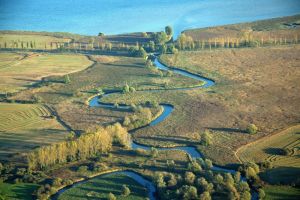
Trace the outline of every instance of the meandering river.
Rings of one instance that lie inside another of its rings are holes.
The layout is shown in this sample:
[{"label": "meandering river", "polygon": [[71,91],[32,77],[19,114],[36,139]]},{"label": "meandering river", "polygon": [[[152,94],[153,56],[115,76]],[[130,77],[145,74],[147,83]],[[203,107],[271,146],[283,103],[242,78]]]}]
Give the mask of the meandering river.
[{"label": "meandering river", "polygon": [[[204,84],[200,86],[182,88],[178,88],[174,90],[186,90],[198,88],[205,88],[213,86],[215,83],[214,81],[201,76],[196,74],[191,73],[185,70],[174,68],[169,67],[163,64],[156,57],[154,63],[158,69],[166,71],[168,70],[172,71],[177,74],[198,80],[204,82]],[[140,184],[148,189],[149,197],[152,200],[156,200],[155,196],[156,188],[154,184],[140,175],[132,171],[126,171],[111,172],[107,172],[109,173],[100,176],[108,175],[110,174],[117,173],[126,175],[137,181]],[[187,154],[192,158],[195,159],[204,157],[201,154],[195,147],[191,146],[181,146],[179,147],[157,148],[159,151],[174,150],[178,150],[183,151]],[[148,126],[154,126],[165,120],[169,116],[170,116],[173,110],[174,110],[174,106],[169,104],[159,104],[163,107],[163,112],[155,119],[148,124]],[[89,102],[90,107],[111,108],[115,107],[113,103],[105,103],[101,101],[101,98],[113,94],[118,93],[122,93],[118,91],[116,92],[112,92],[108,93],[92,98]],[[131,146],[132,149],[143,149],[147,151],[151,151],[151,146],[144,145],[136,143],[137,142],[132,141]],[[58,199],[59,195],[60,195],[67,190],[80,184],[84,183],[89,180],[86,180],[76,183],[69,187],[64,188],[58,191],[58,193],[51,199]],[[213,165],[212,170],[216,171],[220,171],[233,174],[237,171]],[[127,109],[131,107],[127,105],[119,105],[118,109]],[[252,190],[252,199],[257,199],[257,193]],[[245,181],[244,177],[241,179]],[[132,131],[131,134],[135,134]],[[156,91],[161,91],[160,89]],[[153,92],[153,90],[150,91]]]}]

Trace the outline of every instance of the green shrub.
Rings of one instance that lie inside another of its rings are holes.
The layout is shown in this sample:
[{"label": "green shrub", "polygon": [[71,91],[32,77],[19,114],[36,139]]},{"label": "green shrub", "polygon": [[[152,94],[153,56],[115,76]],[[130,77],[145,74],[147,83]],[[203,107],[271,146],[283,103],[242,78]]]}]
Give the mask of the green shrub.
[{"label": "green shrub", "polygon": [[83,173],[88,171],[88,166],[80,166],[77,171],[78,172]]},{"label": "green shrub", "polygon": [[64,82],[65,84],[69,84],[71,81],[69,75],[68,74],[64,76]]},{"label": "green shrub", "polygon": [[123,185],[122,188],[122,195],[125,196],[129,196],[131,192],[129,188],[125,185]]},{"label": "green shrub", "polygon": [[246,130],[248,132],[246,133],[252,134],[256,134],[258,130],[257,126],[254,124],[249,124]]},{"label": "green shrub", "polygon": [[116,198],[114,194],[113,193],[109,193],[108,196],[108,198],[106,199],[111,200],[116,200]]}]

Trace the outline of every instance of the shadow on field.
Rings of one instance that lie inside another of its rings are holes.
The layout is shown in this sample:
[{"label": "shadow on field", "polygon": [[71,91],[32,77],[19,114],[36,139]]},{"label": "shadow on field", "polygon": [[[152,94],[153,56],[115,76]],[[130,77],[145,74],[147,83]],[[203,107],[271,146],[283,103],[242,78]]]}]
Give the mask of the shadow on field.
[{"label": "shadow on field", "polygon": [[281,148],[277,148],[269,147],[271,148],[267,148],[263,149],[264,152],[271,155],[284,155],[284,153],[282,149]]},{"label": "shadow on field", "polygon": [[114,66],[119,67],[135,68],[144,68],[144,66],[143,66],[139,63],[135,63],[128,65],[124,64],[120,65],[121,64],[115,64],[107,63],[106,65]]},{"label": "shadow on field", "polygon": [[199,143],[192,141],[191,141],[186,138],[181,138],[169,137],[153,136],[152,137],[146,136],[148,137],[144,136],[139,136],[141,137],[137,137],[141,139],[146,139],[147,141],[152,140],[155,142],[160,143],[160,142],[164,142],[169,143],[167,142],[185,145],[196,145]]},{"label": "shadow on field", "polygon": [[20,80],[22,81],[35,82],[39,80],[25,78],[12,78],[15,80]]},{"label": "shadow on field", "polygon": [[210,129],[216,131],[232,132],[239,133],[248,133],[244,130],[243,130],[236,128],[217,128],[211,127],[207,127],[205,128]]},{"label": "shadow on field", "polygon": [[297,184],[298,181],[299,183],[300,177],[300,168],[296,167],[276,167],[272,169],[270,169],[260,175],[263,179],[263,180],[268,182],[271,184],[290,184],[288,185]]}]

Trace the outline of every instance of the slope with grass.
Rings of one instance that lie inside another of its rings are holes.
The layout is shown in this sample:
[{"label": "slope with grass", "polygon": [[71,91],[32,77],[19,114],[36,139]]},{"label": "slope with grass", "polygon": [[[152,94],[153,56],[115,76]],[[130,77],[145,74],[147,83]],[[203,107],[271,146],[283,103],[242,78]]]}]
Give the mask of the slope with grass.
[{"label": "slope with grass", "polygon": [[21,55],[17,53],[0,53],[0,72],[1,76],[0,87],[0,93],[10,92],[8,93],[16,92],[29,87],[33,84],[38,81],[43,77],[54,75],[62,75],[82,70],[86,68],[92,64],[92,62],[82,55],[54,54],[43,54],[29,53]]},{"label": "slope with grass", "polygon": [[63,140],[68,136],[68,133],[64,127],[54,118],[47,108],[41,105],[33,104],[15,104],[1,103],[0,106],[0,161],[6,161],[23,162],[22,157],[23,154],[39,146],[48,144]]}]

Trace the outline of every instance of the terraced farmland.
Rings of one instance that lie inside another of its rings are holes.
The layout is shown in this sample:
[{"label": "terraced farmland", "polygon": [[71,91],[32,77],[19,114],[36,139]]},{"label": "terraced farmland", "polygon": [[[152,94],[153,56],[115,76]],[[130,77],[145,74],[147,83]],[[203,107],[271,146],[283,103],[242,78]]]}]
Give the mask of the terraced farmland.
[{"label": "terraced farmland", "polygon": [[[289,128],[279,133],[272,136],[263,138],[255,142],[250,144],[243,147],[237,152],[237,156],[239,157],[242,162],[247,162],[251,161],[258,162],[268,161],[271,162],[274,168],[268,170],[263,173],[262,176],[264,179],[271,183],[277,184],[282,183],[290,183],[296,181],[300,179],[300,140],[300,125],[296,125]],[[284,155],[284,149],[289,151],[288,155]]]},{"label": "terraced farmland", "polygon": [[62,125],[58,123],[56,119],[51,117],[51,114],[47,108],[41,105],[19,104],[14,104],[0,103],[0,154],[1,160],[8,160],[21,158],[17,155],[22,155],[22,153],[39,146],[59,141],[64,139],[68,133]]},{"label": "terraced farmland", "polygon": [[[272,162],[274,166],[287,166],[300,167],[300,157],[299,159],[300,151],[300,124],[289,128],[273,136],[264,138],[247,146],[243,147],[239,150],[237,154],[241,160],[241,161],[246,162],[253,161],[257,162],[268,161]],[[282,155],[282,149],[288,149],[292,152],[287,157],[286,155]]]},{"label": "terraced farmland", "polygon": [[92,63],[86,56],[80,55],[67,55],[45,54],[40,54],[32,53],[28,54],[8,53],[0,53],[0,72],[1,76],[0,89],[0,93],[11,92],[16,92],[25,89],[29,87],[34,83],[44,77],[52,75],[62,75],[82,70],[91,65]]}]

